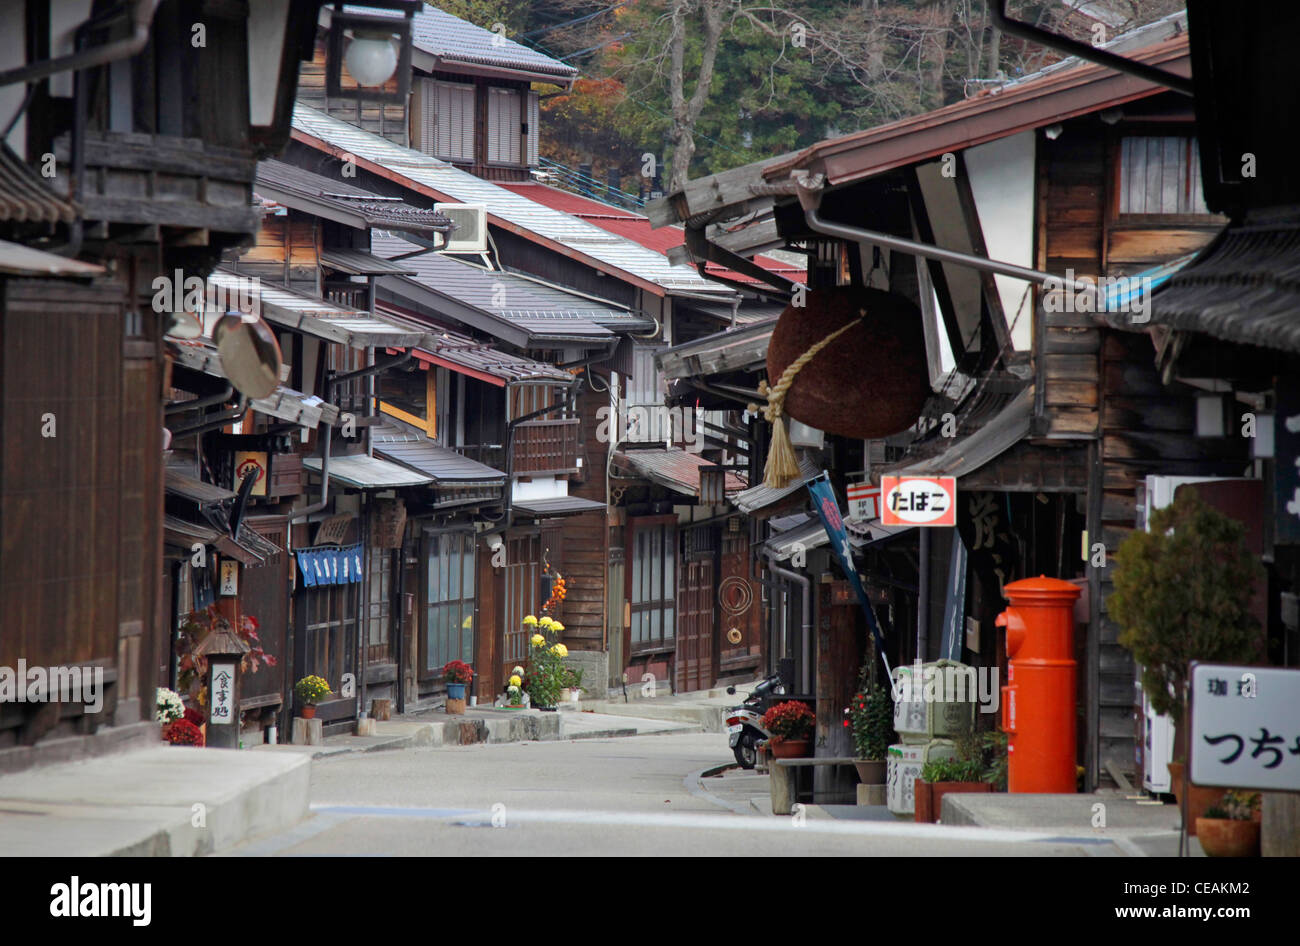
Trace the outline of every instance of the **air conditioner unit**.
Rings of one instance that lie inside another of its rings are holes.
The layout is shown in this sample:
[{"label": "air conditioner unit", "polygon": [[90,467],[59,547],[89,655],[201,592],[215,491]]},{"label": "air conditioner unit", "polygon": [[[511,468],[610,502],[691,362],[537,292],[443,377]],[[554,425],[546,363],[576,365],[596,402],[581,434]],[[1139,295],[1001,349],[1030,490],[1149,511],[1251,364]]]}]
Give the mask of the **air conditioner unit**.
[{"label": "air conditioner unit", "polygon": [[450,218],[455,227],[443,252],[450,253],[482,253],[487,251],[487,232],[486,205],[480,204],[445,203],[434,203],[434,210],[443,214]]}]

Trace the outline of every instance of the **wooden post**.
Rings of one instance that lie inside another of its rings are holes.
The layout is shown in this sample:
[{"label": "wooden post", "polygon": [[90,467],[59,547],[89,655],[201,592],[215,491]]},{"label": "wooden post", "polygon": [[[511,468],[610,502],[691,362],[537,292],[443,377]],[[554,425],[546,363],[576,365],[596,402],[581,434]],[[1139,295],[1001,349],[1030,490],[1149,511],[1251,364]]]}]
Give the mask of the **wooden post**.
[{"label": "wooden post", "polygon": [[1261,855],[1267,857],[1300,857],[1300,792],[1263,792],[1261,808]]}]

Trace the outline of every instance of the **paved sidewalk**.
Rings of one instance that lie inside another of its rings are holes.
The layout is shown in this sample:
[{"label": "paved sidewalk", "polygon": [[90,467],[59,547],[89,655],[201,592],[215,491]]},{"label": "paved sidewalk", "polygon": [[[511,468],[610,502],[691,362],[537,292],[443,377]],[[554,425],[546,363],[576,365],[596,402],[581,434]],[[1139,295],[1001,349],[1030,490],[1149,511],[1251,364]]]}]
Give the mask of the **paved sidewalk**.
[{"label": "paved sidewalk", "polygon": [[705,732],[720,732],[728,709],[741,703],[750,688],[749,684],[740,686],[737,694],[730,695],[722,688],[676,694],[660,693],[659,689],[643,692],[642,685],[629,683],[626,689],[628,699],[624,701],[622,691],[611,689],[609,698],[604,700],[584,700],[577,704],[581,709],[603,714],[665,720],[692,724]]},{"label": "paved sidewalk", "polygon": [[0,777],[0,853],[7,856],[188,856],[218,852],[252,837],[283,830],[307,816],[311,767],[309,758],[293,753],[159,746],[33,769]]}]

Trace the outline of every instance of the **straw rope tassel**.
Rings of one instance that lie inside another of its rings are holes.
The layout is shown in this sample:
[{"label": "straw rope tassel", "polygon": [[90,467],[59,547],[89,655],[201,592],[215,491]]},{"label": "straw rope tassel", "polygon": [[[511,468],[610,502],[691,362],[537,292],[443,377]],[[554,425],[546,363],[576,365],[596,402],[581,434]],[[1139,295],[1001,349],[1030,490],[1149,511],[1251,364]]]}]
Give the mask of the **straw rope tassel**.
[{"label": "straw rope tassel", "polygon": [[859,323],[854,319],[813,345],[798,358],[786,367],[775,386],[769,388],[766,381],[760,382],[758,392],[767,397],[768,405],[761,407],[757,404],[748,405],[752,413],[761,413],[773,427],[770,447],[765,468],[764,484],[772,488],[783,488],[800,475],[800,469],[783,419],[785,398],[797,375],[820,351],[846,331]]}]

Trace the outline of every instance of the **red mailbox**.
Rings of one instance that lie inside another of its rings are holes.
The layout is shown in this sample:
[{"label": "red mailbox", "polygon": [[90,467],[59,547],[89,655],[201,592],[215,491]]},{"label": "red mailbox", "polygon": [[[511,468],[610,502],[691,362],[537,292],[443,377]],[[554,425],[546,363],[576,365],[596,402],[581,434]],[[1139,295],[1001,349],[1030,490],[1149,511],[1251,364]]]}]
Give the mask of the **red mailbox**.
[{"label": "red mailbox", "polygon": [[1073,608],[1081,590],[1075,584],[1041,576],[1007,584],[1003,591],[1011,605],[996,618],[997,626],[1006,628],[1006,650],[1009,660],[1007,686],[1002,687],[1002,727],[1008,734],[1008,791],[1022,793],[1074,793],[1076,789],[1076,662],[1073,658]]}]

